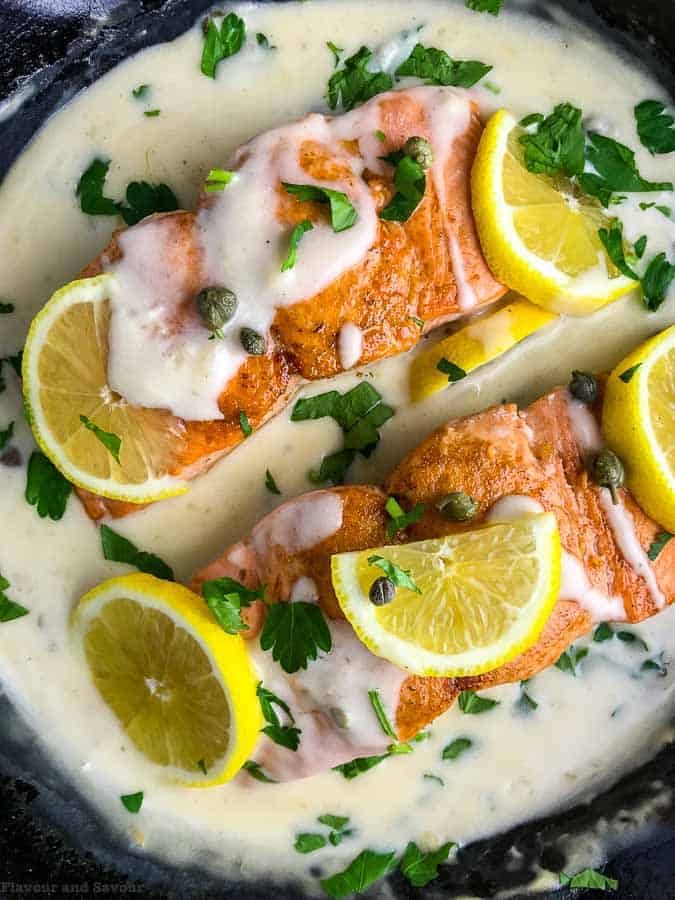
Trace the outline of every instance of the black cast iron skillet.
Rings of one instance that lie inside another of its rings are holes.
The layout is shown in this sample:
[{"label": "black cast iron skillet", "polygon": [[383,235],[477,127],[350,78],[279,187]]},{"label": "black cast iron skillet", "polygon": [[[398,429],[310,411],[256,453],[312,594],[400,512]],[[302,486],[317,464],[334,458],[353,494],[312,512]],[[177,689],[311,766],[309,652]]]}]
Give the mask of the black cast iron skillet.
[{"label": "black cast iron skillet", "polygon": [[[176,872],[116,844],[88,805],[53,770],[0,693],[0,898],[46,894],[53,897],[134,895],[149,898],[240,898],[244,900],[301,900],[301,896],[291,884],[216,882],[197,867]],[[570,835],[585,836],[601,820],[627,829],[605,873],[619,879],[620,900],[670,900],[675,897],[675,743],[592,803],[515,829],[507,834],[462,848],[454,865],[446,868],[427,892],[410,888],[399,875],[390,879],[394,898],[489,896],[508,888],[518,897],[533,879],[539,865],[555,872],[566,869],[565,839]],[[59,106],[121,60],[148,45],[173,38],[188,28],[212,3],[208,0],[0,0],[0,100],[31,83],[36,88],[31,100],[0,125],[0,179],[43,121]],[[675,0],[559,0],[558,5],[590,25],[649,67],[675,97]],[[638,826],[640,804],[659,797],[659,812],[651,815],[648,827]],[[601,896],[594,892],[575,892],[577,897]],[[560,900],[571,895],[566,892],[554,895]],[[536,14],[547,17],[544,5]]]}]

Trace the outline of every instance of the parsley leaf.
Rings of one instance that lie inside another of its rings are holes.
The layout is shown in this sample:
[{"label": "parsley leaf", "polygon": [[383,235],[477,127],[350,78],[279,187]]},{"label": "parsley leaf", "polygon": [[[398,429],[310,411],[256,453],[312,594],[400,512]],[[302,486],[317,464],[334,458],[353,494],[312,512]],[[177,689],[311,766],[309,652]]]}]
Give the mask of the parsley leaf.
[{"label": "parsley leaf", "polygon": [[245,438],[249,437],[253,431],[247,416],[244,410],[239,410],[239,421],[241,430]]},{"label": "parsley leaf", "polygon": [[92,432],[99,441],[108,451],[118,464],[120,463],[119,454],[121,446],[121,439],[113,433],[107,432],[95,424],[85,415],[80,415],[80,421],[84,424],[85,428]]},{"label": "parsley leaf", "polygon": [[334,66],[336,69],[340,62],[340,56],[344,49],[339,47],[333,42],[329,40],[325,44],[334,56]]},{"label": "parsley leaf", "polygon": [[79,197],[81,210],[88,215],[121,215],[127,225],[134,225],[143,218],[156,212],[169,212],[178,209],[178,200],[170,187],[163,183],[156,185],[143,181],[130,183],[126,190],[127,206],[122,202],[118,202],[104,196],[103,189],[110,162],[96,158],[80,177],[75,193]]},{"label": "parsley leaf", "polygon": [[443,357],[438,362],[436,366],[437,370],[448,376],[448,383],[454,383],[466,377],[467,373],[464,369]]},{"label": "parsley leaf", "polygon": [[256,691],[264,718],[268,724],[261,731],[279,745],[296,752],[299,745],[301,730],[290,726],[282,725],[280,718],[274,708],[275,705],[284,711],[294,724],[294,717],[288,705],[280,698],[271,691],[267,689],[259,681]]},{"label": "parsley leaf", "polygon": [[10,314],[14,312],[15,307],[13,303],[7,302],[0,302],[0,314]]},{"label": "parsley leaf", "polygon": [[572,646],[568,650],[563,652],[554,665],[562,671],[575,677],[577,673],[577,665],[587,656],[589,652],[588,648],[584,648],[577,650]]},{"label": "parsley leaf", "polygon": [[297,835],[294,845],[294,849],[298,852],[304,854],[310,853],[327,846],[327,840],[323,835],[312,833],[302,833]]},{"label": "parsley leaf", "polygon": [[0,430],[0,451],[4,450],[5,446],[9,443],[13,435],[14,428],[15,422],[11,421],[5,430]]},{"label": "parsley leaf", "polygon": [[619,375],[620,380],[625,383],[629,383],[638,369],[639,369],[642,363],[637,363],[627,369]]},{"label": "parsley leaf", "polygon": [[268,725],[262,729],[262,732],[277,744],[286,748],[292,751],[297,751],[300,741],[301,730],[292,726]]},{"label": "parsley leaf", "polygon": [[258,763],[252,760],[247,760],[242,767],[251,777],[260,782],[267,783],[277,783],[275,780],[269,777]]},{"label": "parsley leaf", "polygon": [[415,583],[410,574],[410,570],[405,570],[388,560],[378,555],[373,555],[368,558],[368,564],[382,569],[395,586],[405,588],[419,594],[423,593]]},{"label": "parsley leaf", "polygon": [[379,214],[380,219],[387,221],[398,221],[405,222],[411,217],[424,197],[426,186],[426,178],[424,170],[411,156],[403,155],[396,164],[394,179],[395,195]]},{"label": "parsley leaf", "polygon": [[542,119],[535,120],[534,115],[528,116],[520,123],[537,124],[537,128],[534,132],[521,135],[519,139],[524,148],[524,162],[529,171],[553,176],[561,172],[569,176],[580,175],[584,168],[584,147],[585,143],[581,110],[568,103],[564,103],[556,106],[550,115]]},{"label": "parsley leaf", "polygon": [[274,45],[271,45],[266,35],[261,32],[256,33],[256,38],[257,44],[265,50],[274,50],[278,48]]},{"label": "parsley leaf", "polygon": [[599,229],[598,234],[609,258],[619,271],[627,277],[639,281],[639,277],[626,261],[626,250],[623,237],[623,224],[615,218],[610,221],[608,229],[603,227]]},{"label": "parsley leaf", "polygon": [[266,488],[272,493],[276,495],[281,495],[281,491],[278,487],[273,476],[268,468],[266,471],[265,482]]},{"label": "parsley leaf", "polygon": [[480,12],[487,12],[495,16],[497,16],[501,8],[503,0],[466,0],[465,5],[468,8]]},{"label": "parsley leaf", "polygon": [[334,767],[334,770],[341,773],[346,780],[351,780],[359,775],[364,773],[371,769],[390,757],[390,753],[384,753],[386,754],[367,757],[358,757],[348,762]]},{"label": "parsley leaf", "polygon": [[28,615],[29,611],[21,605],[9,599],[4,591],[10,586],[10,582],[0,574],[0,623],[6,623]]},{"label": "parsley leaf", "polygon": [[60,520],[64,514],[68,499],[72,490],[72,486],[46,456],[39,451],[33,451],[28,464],[25,498],[29,504],[36,506],[38,514],[42,519],[47,516],[54,521]]},{"label": "parsley leaf", "polygon": [[473,744],[472,740],[465,738],[457,738],[445,746],[440,757],[444,760],[455,760],[463,753],[470,748]]},{"label": "parsley leaf", "polygon": [[638,135],[642,144],[653,154],[662,154],[675,151],[675,120],[672,115],[665,112],[665,107],[662,102],[653,100],[645,100],[634,107],[634,111]]},{"label": "parsley leaf", "polygon": [[201,71],[206,77],[215,78],[216,69],[219,62],[234,55],[239,52],[244,43],[246,35],[246,27],[244,21],[232,11],[222,19],[220,30],[215,21],[208,18],[201,60]]},{"label": "parsley leaf", "polygon": [[332,649],[332,638],[322,610],[315,604],[302,601],[273,603],[269,606],[267,618],[260,639],[260,645],[263,650],[272,650],[273,659],[280,664],[285,673],[292,674],[307,667],[309,660],[316,660],[320,649],[327,653]]},{"label": "parsley leaf", "polygon": [[147,84],[142,84],[131,90],[134,98],[141,99],[146,96],[150,89],[150,86]]},{"label": "parsley leaf", "polygon": [[137,814],[140,810],[142,806],[144,798],[144,794],[143,791],[127,795],[122,795],[120,799],[125,808],[132,814]]},{"label": "parsley leaf", "polygon": [[357,455],[354,450],[342,450],[324,457],[318,470],[310,470],[308,477],[311,482],[318,485],[328,482],[332,484],[343,484],[346,477],[347,471]]},{"label": "parsley leaf", "polygon": [[396,868],[396,852],[380,853],[367,849],[359,854],[345,870],[330,877],[320,881],[321,886],[328,895],[334,898],[341,898],[351,894],[363,892],[368,887],[388,874]]},{"label": "parsley leaf", "polygon": [[293,268],[296,263],[298,246],[304,234],[313,229],[313,225],[310,220],[305,219],[296,225],[293,229],[291,233],[288,253],[281,267],[281,271],[285,272]]},{"label": "parsley leaf", "polygon": [[561,886],[568,886],[572,888],[586,888],[615,891],[618,887],[618,881],[610,878],[595,870],[587,868],[572,876],[565,873],[561,872],[559,876]]},{"label": "parsley leaf", "polygon": [[644,661],[640,667],[640,671],[655,671],[661,677],[666,677],[668,670],[668,665],[665,660],[663,651],[657,657]]},{"label": "parsley leaf", "polygon": [[601,622],[595,630],[593,637],[594,642],[604,642],[613,638],[614,632],[608,622]]},{"label": "parsley leaf", "polygon": [[387,716],[378,690],[368,690],[368,696],[379,723],[384,733],[396,741],[398,738]]},{"label": "parsley leaf", "polygon": [[216,192],[224,190],[226,186],[230,184],[236,174],[232,171],[223,169],[211,169],[207,176],[204,187],[204,192]]},{"label": "parsley leaf", "polygon": [[157,117],[160,115],[161,111],[160,109],[154,109],[150,110],[145,110],[142,114],[146,117]]},{"label": "parsley leaf", "polygon": [[608,205],[608,198],[614,192],[641,192],[673,189],[673,184],[669,182],[651,182],[646,180],[639,174],[635,162],[635,154],[630,148],[610,138],[592,131],[588,135],[589,143],[586,149],[586,158],[596,172],[579,175],[579,182],[583,190],[599,198],[603,205]]},{"label": "parsley leaf", "polygon": [[521,692],[517,704],[521,712],[528,714],[537,709],[539,705],[537,701],[535,701],[527,691],[523,689],[521,684]]},{"label": "parsley leaf", "polygon": [[101,543],[104,559],[127,564],[135,567],[140,571],[165,580],[174,581],[173,571],[164,561],[154,554],[140,550],[129,540],[103,523],[100,528]]},{"label": "parsley leaf", "polygon": [[481,714],[499,705],[499,701],[488,698],[482,697],[473,691],[465,690],[459,694],[458,703],[461,711],[466,714],[476,715]]},{"label": "parsley leaf", "polygon": [[475,60],[454,60],[443,50],[432,47],[427,47],[418,43],[414,48],[409,57],[396,70],[397,77],[410,76],[424,79],[426,84],[463,87],[468,88],[474,85],[491,70],[491,66]]},{"label": "parsley leaf", "polygon": [[337,69],[329,79],[326,100],[330,109],[334,110],[341,104],[343,111],[348,111],[371,98],[379,93],[390,90],[393,86],[393,80],[389,74],[381,71],[371,71],[368,66],[374,54],[367,46],[362,46],[355,54],[344,61],[343,68]]},{"label": "parsley leaf", "polygon": [[414,842],[409,842],[401,861],[401,871],[413,887],[424,887],[438,876],[438,866],[447,861],[449,854],[457,845],[453,842],[448,842],[433,852],[423,853]]},{"label": "parsley leaf", "polygon": [[117,203],[103,195],[103,188],[110,164],[109,161],[95,158],[79,179],[75,195],[79,197],[81,211],[89,215],[115,215],[119,212]]},{"label": "parsley leaf", "polygon": [[656,255],[650,262],[642,278],[642,297],[643,303],[649,311],[656,311],[664,301],[671,283],[675,277],[675,266],[667,260],[666,256],[663,252]]},{"label": "parsley leaf", "polygon": [[390,518],[390,520],[387,524],[386,529],[387,538],[391,540],[401,531],[420,520],[424,512],[425,505],[421,503],[416,504],[407,514],[395,498],[391,496],[389,496],[385,505],[385,510]]},{"label": "parsley leaf", "polygon": [[657,534],[650,546],[647,554],[650,561],[655,561],[668,542],[675,536],[672,533],[664,531]]},{"label": "parsley leaf", "polygon": [[632,644],[636,644],[641,649],[646,652],[650,649],[647,644],[643,639],[633,632],[627,631],[620,631],[616,633],[616,638],[625,643]]},{"label": "parsley leaf", "polygon": [[248,629],[241,616],[241,608],[250,606],[254,600],[264,600],[265,588],[249,589],[239,582],[229,577],[222,577],[206,581],[202,585],[203,595],[207,605],[223,630],[229,634],[235,634]]},{"label": "parsley leaf", "polygon": [[[337,233],[351,228],[357,220],[357,212],[344,192],[336,191],[328,188],[311,185],[303,185],[293,184],[282,182],[283,186],[286,192],[296,197],[299,202],[308,202],[329,203],[333,230]],[[303,233],[310,229],[303,226]],[[299,226],[296,226],[295,232]]]}]

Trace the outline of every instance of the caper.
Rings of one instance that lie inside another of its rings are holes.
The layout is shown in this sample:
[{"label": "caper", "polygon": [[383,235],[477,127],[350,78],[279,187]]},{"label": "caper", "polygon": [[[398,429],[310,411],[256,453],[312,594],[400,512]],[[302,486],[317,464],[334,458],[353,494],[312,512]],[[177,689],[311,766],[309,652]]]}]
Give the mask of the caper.
[{"label": "caper", "polygon": [[383,576],[376,579],[372,584],[369,593],[369,598],[372,603],[377,606],[382,606],[388,604],[394,599],[396,590],[392,581],[387,576]]},{"label": "caper", "polygon": [[596,483],[602,487],[609,489],[614,504],[618,503],[616,489],[623,486],[625,478],[625,474],[623,464],[617,455],[611,450],[605,449],[600,452],[595,459],[593,466],[593,473]]},{"label": "caper", "polygon": [[405,144],[403,150],[404,154],[412,158],[421,168],[426,170],[432,165],[434,157],[431,145],[427,139],[419,136],[413,136],[408,139]]},{"label": "caper", "polygon": [[244,349],[249,355],[260,356],[264,355],[266,349],[264,337],[254,330],[248,327],[243,327],[240,332],[240,340]]},{"label": "caper", "polygon": [[470,520],[475,516],[478,509],[478,505],[474,499],[463,491],[451,493],[442,498],[437,505],[439,510],[444,517],[451,521],[461,522]]},{"label": "caper", "polygon": [[598,384],[596,378],[590,373],[574,370],[572,374],[572,380],[569,385],[569,391],[578,400],[586,404],[592,404],[597,400],[598,394]]},{"label": "caper", "polygon": [[231,320],[235,313],[237,306],[237,299],[235,294],[227,288],[219,286],[210,286],[200,291],[196,297],[196,303],[199,314],[205,327],[214,334],[221,337],[221,330],[227,322]]}]

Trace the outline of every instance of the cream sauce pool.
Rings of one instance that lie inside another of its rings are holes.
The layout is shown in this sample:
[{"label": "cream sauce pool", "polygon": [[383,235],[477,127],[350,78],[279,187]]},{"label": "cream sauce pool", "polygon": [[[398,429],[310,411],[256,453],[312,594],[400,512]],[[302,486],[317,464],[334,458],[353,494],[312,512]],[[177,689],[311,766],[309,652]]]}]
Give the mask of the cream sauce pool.
[{"label": "cream sauce pool", "polygon": [[[135,750],[97,694],[68,633],[68,616],[79,596],[101,580],[127,570],[102,559],[98,532],[73,497],[62,522],[42,521],[24,500],[25,462],[34,444],[22,416],[17,379],[5,364],[6,391],[0,395],[0,429],[13,419],[24,467],[0,469],[0,571],[12,584],[7,594],[30,609],[28,617],[0,626],[0,677],[3,688],[74,785],[94,804],[129,843],[178,864],[202,862],[219,872],[304,879],[316,886],[308,868],[318,864],[326,875],[343,868],[362,848],[401,850],[410,839],[429,850],[449,839],[464,843],[591,796],[653,753],[670,737],[675,698],[672,678],[639,671],[645,658],[675,656],[675,611],[668,611],[634,629],[649,645],[647,654],[618,640],[594,643],[576,678],[554,667],[537,676],[527,688],[539,706],[527,716],[521,711],[519,685],[487,691],[500,704],[481,716],[466,716],[456,706],[430,726],[431,738],[350,782],[330,771],[307,780],[270,785],[243,778],[217,789],[189,790],[173,786]],[[202,32],[197,28],[171,44],[149,49],[116,69],[51,119],[0,186],[0,294],[16,303],[16,313],[0,319],[0,357],[15,353],[23,344],[28,323],[50,294],[99,253],[111,234],[113,220],[82,215],[74,196],[78,178],[94,156],[112,159],[106,192],[119,198],[129,180],[165,181],[173,187],[184,207],[192,208],[209,169],[223,166],[236,147],[260,132],[319,109],[333,63],[327,39],[353,53],[363,43],[373,48],[382,64],[395,66],[417,40],[446,49],[455,59],[480,59],[495,66],[489,78],[502,92],[497,96],[481,87],[473,93],[485,111],[506,105],[519,117],[569,99],[635,150],[641,173],[654,181],[673,177],[672,158],[650,156],[636,141],[632,113],[635,102],[664,95],[640,70],[575,27],[541,25],[507,10],[497,18],[431,0],[317,0],[311,3],[236,7],[252,36],[262,31],[277,49],[265,51],[250,39],[243,52],[220,65],[215,81],[199,74]],[[673,293],[657,314],[648,314],[631,295],[585,321],[562,319],[486,368],[421,404],[410,406],[407,387],[410,353],[334,380],[330,385],[344,391],[366,376],[396,410],[373,457],[353,464],[350,480],[375,483],[438,423],[508,398],[524,403],[567,379],[572,368],[607,368],[641,340],[675,321]],[[338,428],[327,420],[291,424],[286,410],[190,488],[188,494],[139,513],[115,526],[143,548],[163,556],[182,580],[243,536],[275,503],[311,489],[306,473],[341,444]],[[668,194],[634,195],[618,208],[629,240],[647,233],[651,252],[673,249],[673,225],[654,208],[641,212],[638,201],[673,204]],[[319,814],[348,815],[356,833],[341,844],[304,857],[292,850],[296,833],[315,830]],[[457,737],[470,737],[473,747],[454,762],[441,760],[442,748]],[[145,805],[133,819],[121,806],[119,796],[143,789]],[[346,333],[340,350],[349,361],[357,358],[359,335]],[[265,469],[270,469],[283,495],[277,499],[265,489]],[[131,90],[149,83],[149,97],[134,100]],[[143,117],[144,109],[161,109],[158,117]],[[304,583],[297,591],[310,595],[314,586]],[[304,394],[326,389],[314,384]]]}]

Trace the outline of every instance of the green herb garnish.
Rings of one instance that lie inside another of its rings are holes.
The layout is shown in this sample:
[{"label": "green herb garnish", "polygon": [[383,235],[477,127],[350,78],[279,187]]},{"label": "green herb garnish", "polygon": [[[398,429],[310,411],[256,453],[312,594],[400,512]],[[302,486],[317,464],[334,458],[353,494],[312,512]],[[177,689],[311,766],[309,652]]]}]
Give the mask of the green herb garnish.
[{"label": "green herb garnish", "polygon": [[288,715],[292,723],[296,722],[288,705],[280,698],[271,691],[266,689],[260,681],[257,686],[257,693],[264,719],[268,723],[261,731],[277,744],[295,752],[299,746],[301,730],[295,727],[282,725],[281,721],[274,707],[278,707]]},{"label": "green herb garnish", "polygon": [[29,614],[29,610],[17,603],[11,600],[5,593],[6,589],[10,587],[10,582],[0,574],[0,623],[6,623],[23,617]]},{"label": "green herb garnish", "polygon": [[142,84],[131,90],[132,95],[136,99],[140,99],[144,98],[150,89],[150,85],[146,84]]},{"label": "green herb garnish", "polygon": [[268,490],[272,493],[276,495],[281,495],[281,491],[278,487],[274,478],[268,468],[265,476],[265,485]]},{"label": "green herb garnish", "polygon": [[480,12],[486,12],[491,14],[497,16],[501,8],[503,0],[466,0],[465,5],[468,8]]},{"label": "green herb garnish", "polygon": [[344,48],[340,48],[333,42],[329,40],[325,44],[334,56],[334,66],[336,69],[340,62],[340,55],[344,52]]},{"label": "green herb garnish", "polygon": [[579,175],[579,183],[584,191],[597,197],[603,205],[607,207],[614,192],[625,192],[668,191],[673,190],[673,184],[669,182],[650,182],[642,177],[636,167],[634,151],[619,142],[596,132],[588,133],[589,144],[586,148],[586,158],[595,171],[591,173],[569,173]]},{"label": "green herb garnish", "polygon": [[472,740],[464,737],[455,739],[445,746],[440,757],[444,760],[455,760],[472,746],[473,744]]},{"label": "green herb garnish", "polygon": [[55,521],[60,520],[64,514],[68,499],[72,490],[72,486],[44,454],[39,451],[33,451],[28,464],[25,498],[29,504],[36,506],[38,514],[41,518],[48,517]]},{"label": "green herb garnish", "polygon": [[219,62],[232,56],[239,52],[244,43],[246,35],[246,27],[244,21],[232,11],[222,19],[220,30],[215,21],[209,17],[206,26],[206,31],[201,60],[201,71],[206,77],[215,78],[216,69]]},{"label": "green herb garnish", "polygon": [[314,833],[302,833],[297,835],[294,845],[294,849],[298,852],[303,854],[307,854],[323,848],[327,845],[327,840],[323,835]]},{"label": "green herb garnish", "polygon": [[635,644],[645,652],[648,652],[649,648],[647,644],[643,639],[633,632],[627,631],[620,631],[616,633],[616,638],[625,643],[631,644]]},{"label": "green herb garnish", "polygon": [[121,215],[127,225],[133,225],[145,217],[154,213],[175,211],[178,207],[178,201],[173,191],[164,183],[153,185],[144,181],[130,183],[126,190],[126,203],[118,202],[104,196],[103,188],[111,162],[96,158],[80,177],[75,193],[79,197],[81,210],[88,215]]},{"label": "green herb garnish", "polygon": [[256,39],[258,46],[266,50],[273,50],[277,49],[275,45],[270,44],[269,40],[265,34],[259,31],[256,35]]},{"label": "green herb garnish", "polygon": [[208,769],[206,763],[206,762],[202,757],[199,761],[198,759],[197,765],[200,770],[204,775],[208,775]]},{"label": "green herb garnish", "polygon": [[14,312],[15,308],[14,304],[9,302],[0,302],[0,314],[4,315],[5,314],[10,314]]},{"label": "green herb garnish", "polygon": [[420,520],[424,512],[425,505],[421,503],[416,504],[407,514],[405,511],[394,497],[389,496],[385,505],[385,510],[390,518],[390,520],[387,524],[386,529],[387,538],[391,540],[401,531]]},{"label": "green herb garnish", "polygon": [[80,415],[80,421],[85,427],[94,434],[94,435],[106,449],[117,463],[120,464],[119,454],[121,446],[121,439],[115,434],[104,430],[91,421],[86,415]]},{"label": "green herb garnish", "polygon": [[160,116],[162,110],[158,109],[153,109],[151,110],[145,110],[142,114],[146,117],[156,117]]},{"label": "green herb garnish", "polygon": [[302,601],[295,602],[279,602],[269,605],[267,618],[260,639],[260,645],[263,650],[272,650],[273,659],[280,664],[285,673],[292,674],[302,668],[306,670],[309,660],[316,660],[320,649],[328,654],[332,648],[332,638],[322,610],[318,605]]},{"label": "green herb garnish", "polygon": [[285,272],[293,268],[296,263],[298,246],[302,238],[306,232],[313,230],[313,225],[310,220],[305,219],[296,225],[291,232],[288,254],[282,264],[281,271]]},{"label": "green herb garnish", "polygon": [[653,154],[663,154],[675,151],[675,120],[672,115],[665,112],[666,107],[662,102],[653,100],[645,100],[634,107],[634,111],[638,135],[642,144]]},{"label": "green herb garnish", "polygon": [[421,595],[422,592],[415,583],[410,573],[410,570],[405,570],[388,560],[378,555],[373,555],[368,558],[368,563],[383,570],[385,574],[392,582],[397,587],[401,587],[412,591]]},{"label": "green herb garnish", "polygon": [[245,438],[249,437],[253,432],[253,430],[251,426],[247,416],[244,410],[240,410],[239,415],[239,422],[241,430]]},{"label": "green herb garnish", "polygon": [[441,777],[436,775],[432,773],[423,773],[423,779],[433,781],[443,787],[445,786],[445,782]]},{"label": "green herb garnish", "polygon": [[252,760],[247,760],[242,767],[251,777],[260,782],[267,783],[277,783],[275,780],[269,777],[258,763]]},{"label": "green herb garnish", "polygon": [[423,167],[409,155],[403,155],[398,160],[395,167],[394,182],[396,193],[387,205],[381,210],[379,217],[383,220],[404,222],[408,220],[418,207],[424,196],[426,188],[426,177]]},{"label": "green herb garnish", "polygon": [[454,60],[443,50],[432,47],[427,47],[418,43],[414,48],[409,57],[396,70],[396,77],[412,76],[423,79],[426,84],[468,88],[474,85],[491,70],[491,66],[475,60]]},{"label": "green herb garnish", "polygon": [[655,561],[668,542],[675,536],[671,533],[666,531],[658,533],[650,545],[647,555],[650,561]]},{"label": "green herb garnish", "polygon": [[[374,54],[368,47],[362,46],[355,54],[344,61],[343,68],[336,70],[329,80],[326,100],[330,109],[334,110],[340,105],[344,111],[349,111],[359,104],[363,103],[379,93],[390,90],[393,86],[393,80],[389,74],[381,71],[371,71],[368,66]],[[328,44],[331,50],[335,53],[332,47]]]},{"label": "green herb garnish", "polygon": [[229,577],[223,577],[206,581],[202,585],[202,592],[207,605],[223,630],[229,634],[236,634],[249,629],[241,616],[241,609],[249,607],[254,600],[264,600],[265,594],[265,586],[255,589],[249,589],[239,582]]},{"label": "green herb garnish", "polygon": [[668,670],[663,651],[654,658],[644,661],[640,667],[640,671],[653,671],[657,672],[659,676],[664,677],[667,675]]},{"label": "green herb garnish", "polygon": [[463,713],[472,715],[481,714],[492,709],[497,705],[499,705],[499,701],[479,696],[475,691],[465,690],[459,694],[458,702],[460,709]]},{"label": "green herb garnish", "polygon": [[589,649],[585,647],[578,650],[571,646],[568,650],[563,652],[555,664],[557,668],[566,673],[576,677],[578,664],[588,655]]},{"label": "green herb garnish", "polygon": [[604,642],[613,638],[614,632],[608,622],[601,622],[595,630],[593,637],[594,642]]},{"label": "green herb garnish", "polygon": [[560,873],[559,878],[561,886],[567,886],[571,888],[588,888],[606,891],[615,891],[618,887],[618,881],[610,878],[593,869],[587,868],[576,874],[571,876],[563,872]]},{"label": "green herb garnish", "polygon": [[609,222],[609,228],[599,228],[598,235],[610,260],[625,276],[639,282],[640,278],[629,265],[626,259],[626,250],[623,235],[623,225],[618,219],[614,218]]},{"label": "green herb garnish", "polygon": [[140,810],[142,806],[144,798],[144,794],[142,791],[133,794],[123,795],[119,798],[127,811],[133,814],[137,814]]},{"label": "green herb garnish", "polygon": [[230,184],[236,174],[232,171],[223,169],[211,169],[208,174],[204,186],[204,192],[218,192],[223,190]]},{"label": "green herb garnish", "polygon": [[582,111],[567,102],[556,106],[549,116],[543,117],[539,114],[533,114],[520,121],[523,127],[536,124],[537,128],[534,132],[521,135],[519,139],[524,148],[524,163],[529,171],[553,176],[561,172],[569,176],[582,174],[584,167],[584,149],[585,141],[582,123]]},{"label": "green herb garnish", "polygon": [[165,580],[174,581],[174,576],[172,569],[160,558],[155,554],[139,550],[131,541],[115,531],[104,523],[100,528],[101,543],[103,555],[106,560],[123,563],[134,567],[143,572]]},{"label": "green herb garnish", "polygon": [[9,443],[13,435],[15,423],[12,421],[4,430],[0,430],[0,451],[4,450],[5,446]]},{"label": "green herb garnish", "polygon": [[449,383],[454,383],[466,377],[467,373],[464,369],[444,357],[443,357],[437,362],[436,369],[446,375],[447,375]]},{"label": "green herb garnish", "polygon": [[407,846],[401,861],[401,871],[413,887],[424,887],[438,876],[438,866],[447,861],[450,853],[457,845],[453,842],[449,842],[434,851],[423,853],[414,842],[410,842]]},{"label": "green herb garnish", "polygon": [[392,726],[387,716],[378,690],[368,690],[368,696],[379,723],[384,733],[393,739],[397,741],[397,735]]},{"label": "green herb garnish", "polygon": [[642,302],[649,311],[656,311],[664,301],[671,283],[675,277],[675,266],[667,260],[666,256],[663,252],[656,255],[650,262],[642,278]]},{"label": "green herb garnish", "polygon": [[368,771],[390,757],[390,752],[385,754],[367,757],[362,757],[356,758],[348,762],[334,767],[334,771],[340,772],[344,778],[351,780],[359,775]]},{"label": "green herb garnish", "polygon": [[654,202],[640,202],[639,205],[640,209],[644,211],[651,208],[655,208],[663,215],[670,220],[672,213],[672,209],[669,207],[663,205],[659,205]]},{"label": "green herb garnish", "polygon": [[[307,185],[292,184],[283,182],[283,186],[286,192],[297,198],[298,202],[309,202],[328,203],[330,207],[331,223],[334,231],[338,233],[351,228],[357,220],[357,212],[344,192],[336,191],[329,188]],[[310,229],[304,227],[303,232]]]},{"label": "green herb garnish", "polygon": [[637,363],[626,370],[619,375],[620,380],[625,383],[629,383],[638,369],[639,369],[642,363]]},{"label": "green herb garnish", "polygon": [[349,817],[341,816],[337,816],[333,814],[324,814],[318,817],[318,821],[322,824],[332,829],[328,838],[330,843],[334,846],[339,846],[344,838],[350,836],[354,833],[353,829],[346,828],[349,822]]},{"label": "green herb garnish", "polygon": [[389,853],[379,853],[366,849],[359,854],[345,870],[320,881],[321,886],[328,895],[334,898],[341,898],[356,893],[362,892],[377,881],[384,877],[396,868],[396,853],[393,851]]}]

